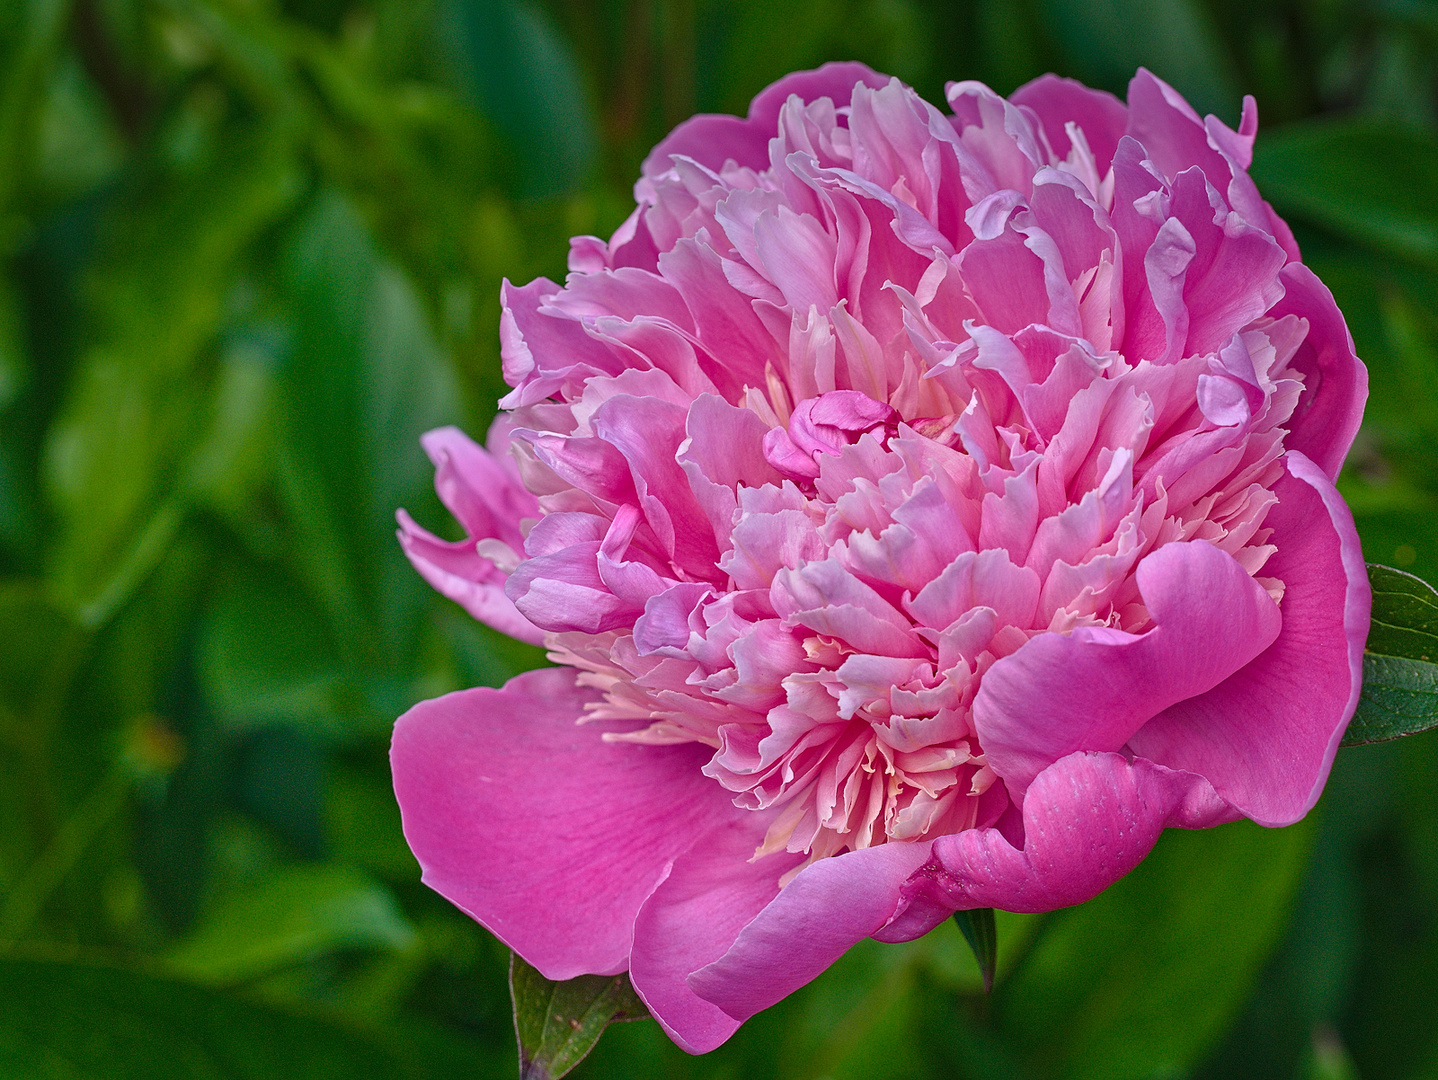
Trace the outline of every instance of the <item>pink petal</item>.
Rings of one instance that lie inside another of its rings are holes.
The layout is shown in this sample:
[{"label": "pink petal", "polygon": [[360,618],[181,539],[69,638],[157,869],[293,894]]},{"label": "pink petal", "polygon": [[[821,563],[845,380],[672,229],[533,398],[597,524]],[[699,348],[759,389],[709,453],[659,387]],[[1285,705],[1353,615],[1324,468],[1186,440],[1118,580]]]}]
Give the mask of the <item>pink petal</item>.
[{"label": "pink petal", "polygon": [[420,527],[401,509],[396,515],[401,526],[397,533],[402,548],[416,570],[436,591],[459,604],[474,618],[505,634],[531,644],[542,644],[543,632],[520,613],[505,592],[506,575],[497,569],[491,561],[476,553],[473,540],[452,543],[441,540]]},{"label": "pink petal", "polygon": [[601,725],[576,723],[596,692],[576,686],[573,669],[549,668],[518,675],[502,689],[464,690],[416,705],[396,722],[390,761],[407,841],[422,866],[424,882],[464,910],[551,979],[563,980],[587,973],[613,974],[627,968],[635,917],[675,859],[697,839],[738,813],[724,791],[698,771],[712,751],[695,745],[658,747],[603,742]]},{"label": "pink petal", "polygon": [[815,70],[792,73],[772,84],[753,99],[746,119],[720,114],[701,114],[684,121],[652,150],[643,163],[642,170],[645,177],[660,177],[670,168],[671,155],[688,156],[717,173],[729,160],[758,171],[768,166],[768,142],[775,133],[781,108],[791,95],[796,95],[805,103],[829,96],[839,106],[848,106],[854,87],[858,82],[877,90],[887,84],[888,79],[859,62],[831,62]]},{"label": "pink petal", "polygon": [[1365,366],[1356,356],[1351,336],[1329,289],[1305,266],[1293,262],[1284,267],[1279,279],[1287,291],[1270,313],[1276,319],[1292,313],[1309,320],[1310,331],[1290,365],[1305,374],[1305,388],[1289,424],[1290,432],[1284,444],[1310,458],[1331,479],[1336,479],[1360,424],[1368,390],[1368,374]]},{"label": "pink petal", "polygon": [[746,812],[744,821],[732,821],[702,837],[690,850],[676,859],[672,871],[641,906],[634,928],[634,944],[629,967],[632,984],[659,1023],[681,1048],[694,1054],[705,1053],[725,1042],[742,1022],[693,992],[687,981],[689,974],[721,958],[731,949],[737,935],[779,895],[779,878],[804,858],[786,853],[751,859],[762,840],[768,819]]},{"label": "pink petal", "polygon": [[519,551],[524,541],[519,526],[521,519],[539,517],[538,501],[521,484],[511,462],[498,459],[455,427],[445,427],[425,433],[420,439],[421,445],[436,467],[435,488],[441,500],[473,539],[498,538]]},{"label": "pink petal", "polygon": [[1089,88],[1073,80],[1047,73],[1019,88],[1009,98],[1014,104],[1032,109],[1039,117],[1050,146],[1060,160],[1066,159],[1072,146],[1065,125],[1072,120],[1081,129],[1095,158],[1098,175],[1103,178],[1110,167],[1119,139],[1124,135],[1128,121],[1128,111],[1124,104],[1111,94]]},{"label": "pink petal", "polygon": [[1134,868],[1148,854],[1164,827],[1204,828],[1237,818],[1202,777],[1165,768],[1139,757],[1131,762],[1117,753],[1074,753],[1049,766],[1034,779],[1024,803],[1022,846],[1016,846],[997,828],[974,829],[938,838],[933,844],[933,857],[904,885],[904,902],[893,920],[876,935],[882,940],[907,940],[925,933],[954,910],[990,907],[1019,912],[1042,912],[1087,901]]},{"label": "pink petal", "polygon": [[1273,488],[1279,499],[1264,521],[1277,550],[1261,572],[1284,581],[1281,633],[1266,651],[1206,694],[1174,704],[1129,740],[1134,752],[1170,767],[1198,772],[1211,781],[1219,796],[1262,825],[1286,825],[1302,817],[1317,801],[1360,691],[1363,647],[1368,633],[1371,594],[1352,515],[1322,470],[1298,452],[1287,454],[1288,473]]},{"label": "pink petal", "polygon": [[742,1022],[813,980],[858,941],[878,931],[894,915],[903,882],[928,860],[931,851],[928,843],[892,842],[820,860],[805,869],[741,931],[725,955],[692,973],[687,981],[695,993]]},{"label": "pink petal", "polygon": [[988,760],[1016,798],[1052,763],[1076,751],[1117,751],[1150,719],[1169,706],[1213,688],[1268,647],[1277,636],[1282,619],[1270,596],[1228,555],[1205,541],[1166,544],[1142,560],[1136,571],[1138,587],[1156,626],[1138,635],[1107,628],[1081,627],[1067,634],[1041,633],[988,670],[973,704],[974,724]]}]

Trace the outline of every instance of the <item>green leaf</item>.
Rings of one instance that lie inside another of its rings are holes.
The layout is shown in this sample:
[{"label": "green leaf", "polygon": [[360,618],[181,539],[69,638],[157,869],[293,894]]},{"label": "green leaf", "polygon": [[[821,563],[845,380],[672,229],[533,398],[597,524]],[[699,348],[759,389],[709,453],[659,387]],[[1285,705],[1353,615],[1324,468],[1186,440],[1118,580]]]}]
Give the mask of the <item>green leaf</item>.
[{"label": "green leaf", "polygon": [[574,58],[565,41],[550,24],[540,7],[525,0],[451,0],[444,9],[448,25],[443,40],[452,43],[453,60],[463,83],[473,93],[481,109],[510,137],[524,166],[526,195],[551,196],[573,190],[590,172],[597,157],[597,125],[591,103]]},{"label": "green leaf", "polygon": [[89,963],[5,958],[0,965],[0,1076],[42,1080],[275,1080],[299,1076],[312,1080],[353,1080],[358,1077],[420,1077],[366,1031],[316,1015],[304,1015],[262,1006],[181,982]]},{"label": "green leaf", "polygon": [[998,954],[994,910],[990,908],[955,911],[953,917],[973,953],[982,975],[985,993],[992,993]]},{"label": "green leaf", "polygon": [[1312,832],[1311,820],[1283,829],[1265,829],[1246,821],[1201,831],[1169,830],[1137,869],[1088,903],[1056,913],[1024,962],[998,991],[998,1006],[1015,1046],[1027,1047],[1037,1074],[1078,1080],[1185,1075],[1217,1039],[1243,1000],[1279,935],[1306,864]]},{"label": "green leaf", "polygon": [[330,952],[347,949],[405,949],[414,941],[414,930],[404,918],[389,891],[351,868],[327,865],[289,867],[269,874],[260,881],[221,898],[192,934],[167,956],[170,969],[198,981],[223,984],[256,978]]},{"label": "green leaf", "polygon": [[1389,740],[1438,727],[1438,593],[1421,578],[1390,567],[1368,564],[1368,572],[1373,591],[1372,623],[1364,657],[1363,686],[1358,708],[1341,745],[1352,746]]},{"label": "green leaf", "polygon": [[1352,118],[1305,121],[1259,135],[1251,173],[1265,197],[1283,214],[1303,218],[1386,252],[1438,265],[1438,140],[1430,133],[1392,121]]},{"label": "green leaf", "polygon": [[405,659],[430,591],[405,560],[394,538],[394,510],[406,506],[419,517],[441,514],[432,491],[433,470],[417,442],[422,432],[460,418],[457,384],[447,356],[437,346],[421,301],[408,277],[377,253],[366,225],[348,200],[333,191],[323,193],[299,224],[285,254],[285,295],[293,321],[294,347],[284,379],[287,428],[281,466],[281,490],[300,537],[293,547],[300,569],[327,610],[338,643],[354,666],[373,669]]},{"label": "green leaf", "polygon": [[243,729],[279,722],[334,724],[334,699],[345,677],[323,616],[303,593],[286,583],[253,574],[242,577],[221,590],[208,611],[200,638],[197,670],[208,703],[230,728]]},{"label": "green leaf", "polygon": [[510,983],[521,1080],[557,1080],[571,1071],[594,1046],[605,1029],[611,1022],[647,1018],[649,1012],[632,989],[627,973],[611,976],[583,976],[560,983],[548,980],[515,954],[510,965]]},{"label": "green leaf", "polygon": [[1079,0],[1036,0],[1035,7],[1051,40],[1066,63],[1066,73],[1122,94],[1138,65],[1145,65],[1178,89],[1200,113],[1215,112],[1236,123],[1240,97],[1232,61],[1221,44],[1203,4],[1188,0],[1107,0],[1102,4]]}]

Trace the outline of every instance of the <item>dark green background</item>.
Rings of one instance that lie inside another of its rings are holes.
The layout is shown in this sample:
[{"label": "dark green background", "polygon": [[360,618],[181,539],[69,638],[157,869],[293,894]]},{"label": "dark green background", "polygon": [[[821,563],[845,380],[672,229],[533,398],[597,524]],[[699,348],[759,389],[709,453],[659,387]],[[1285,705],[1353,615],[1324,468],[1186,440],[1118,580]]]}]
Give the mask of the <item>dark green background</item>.
[{"label": "dark green background", "polygon": [[[610,231],[626,214],[639,160],[665,129],[697,109],[734,111],[784,71],[858,57],[940,99],[945,79],[982,78],[1003,92],[1048,69],[1118,91],[1141,62],[1232,123],[1250,91],[1263,120],[1253,172],[1341,302],[1373,379],[1368,420],[1343,479],[1370,557],[1438,581],[1438,6],[1416,0],[987,0],[969,5],[928,0],[442,0],[91,0],[0,3],[0,1015],[0,1077],[508,1077],[514,1070],[503,948],[420,884],[390,795],[385,754],[391,720],[412,702],[461,686],[497,683],[541,658],[478,627],[409,571],[392,536],[394,507],[445,530],[416,435],[445,422],[482,434],[501,388],[497,350],[499,279],[562,274],[569,234]],[[953,925],[905,947],[867,944],[707,1058],[687,1059],[648,1021],[613,1028],[580,1072],[587,1077],[1336,1078],[1438,1078],[1438,737],[1343,751],[1320,809],[1299,827],[1168,834],[1141,869],[1090,904],[1049,917],[1000,917],[1000,986],[989,1003]]]}]

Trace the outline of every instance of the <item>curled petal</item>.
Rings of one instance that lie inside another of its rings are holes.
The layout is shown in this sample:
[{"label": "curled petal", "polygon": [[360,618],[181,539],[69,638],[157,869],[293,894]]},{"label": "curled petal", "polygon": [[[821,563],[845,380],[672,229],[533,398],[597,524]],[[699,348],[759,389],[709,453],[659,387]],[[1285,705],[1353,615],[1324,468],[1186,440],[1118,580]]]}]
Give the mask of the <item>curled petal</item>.
[{"label": "curled petal", "polygon": [[1168,769],[1141,758],[1130,761],[1120,754],[1079,752],[1059,760],[1036,776],[1024,805],[1021,842],[1010,841],[999,828],[973,829],[934,840],[932,858],[904,884],[902,907],[877,936],[890,941],[907,940],[925,933],[954,910],[993,907],[1016,912],[1041,912],[1085,902],[1130,871],[1148,854],[1164,827],[1204,828],[1238,817],[1200,776]]}]

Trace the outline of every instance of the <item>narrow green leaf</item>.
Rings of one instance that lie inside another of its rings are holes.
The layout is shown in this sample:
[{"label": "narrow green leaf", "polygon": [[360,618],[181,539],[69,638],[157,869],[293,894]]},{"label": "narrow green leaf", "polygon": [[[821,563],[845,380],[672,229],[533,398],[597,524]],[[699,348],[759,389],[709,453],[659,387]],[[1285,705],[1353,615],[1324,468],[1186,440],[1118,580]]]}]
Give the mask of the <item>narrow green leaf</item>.
[{"label": "narrow green leaf", "polygon": [[550,982],[517,955],[511,957],[510,982],[521,1080],[557,1080],[571,1071],[590,1052],[609,1023],[648,1017],[648,1010],[632,989],[627,973],[611,976],[584,976],[563,982]]},{"label": "narrow green leaf", "polygon": [[1438,202],[1438,140],[1430,133],[1393,121],[1353,118],[1307,121],[1262,134],[1256,142],[1252,174],[1263,194],[1284,214],[1303,218],[1389,253],[1438,264]]},{"label": "narrow green leaf", "polygon": [[955,911],[953,917],[974,955],[983,978],[985,994],[992,992],[997,962],[997,935],[994,910],[989,908]]},{"label": "narrow green leaf", "polygon": [[198,981],[223,984],[252,979],[335,950],[360,948],[403,949],[412,943],[415,933],[386,889],[348,866],[295,866],[269,874],[258,883],[222,898],[192,935],[167,956],[169,968]]},{"label": "narrow green leaf", "polygon": [[1389,740],[1438,727],[1438,593],[1422,579],[1391,567],[1369,564],[1368,570],[1373,592],[1372,622],[1364,658],[1363,687],[1357,710],[1341,745],[1352,746]]},{"label": "narrow green leaf", "polygon": [[526,195],[551,196],[572,190],[592,168],[597,155],[597,122],[576,61],[563,37],[551,26],[542,8],[523,0],[452,0],[444,6],[445,33],[460,80],[473,95],[481,109],[510,137],[525,166]]}]

